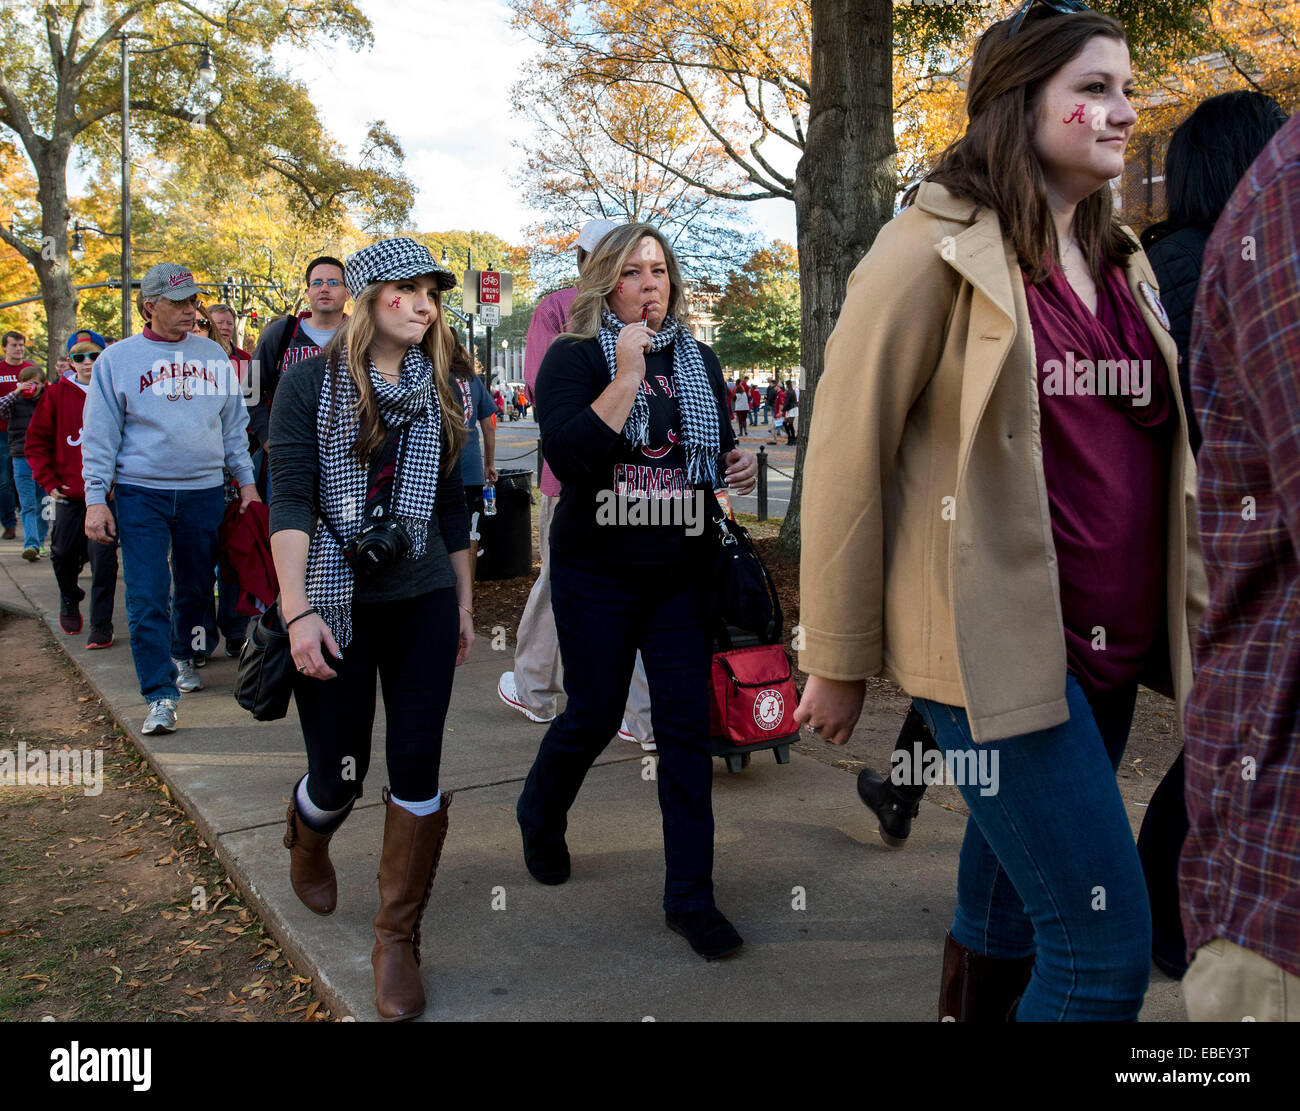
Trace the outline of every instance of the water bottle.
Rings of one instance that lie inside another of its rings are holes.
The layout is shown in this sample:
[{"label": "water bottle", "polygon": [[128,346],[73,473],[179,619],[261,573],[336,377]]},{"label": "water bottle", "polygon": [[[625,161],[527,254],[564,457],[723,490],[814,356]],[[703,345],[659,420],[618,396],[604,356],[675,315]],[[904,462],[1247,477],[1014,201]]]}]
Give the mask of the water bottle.
[{"label": "water bottle", "polygon": [[493,484],[488,484],[483,487],[482,494],[484,510],[483,510],[484,516],[494,516],[498,513],[495,488]]}]

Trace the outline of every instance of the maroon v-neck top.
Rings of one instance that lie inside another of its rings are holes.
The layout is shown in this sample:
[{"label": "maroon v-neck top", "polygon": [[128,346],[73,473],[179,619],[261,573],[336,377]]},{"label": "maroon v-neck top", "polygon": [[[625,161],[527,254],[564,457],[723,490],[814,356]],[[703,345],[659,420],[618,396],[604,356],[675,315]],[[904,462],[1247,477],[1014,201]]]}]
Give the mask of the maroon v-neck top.
[{"label": "maroon v-neck top", "polygon": [[1036,355],[1044,467],[1059,573],[1068,667],[1088,692],[1110,691],[1138,678],[1150,653],[1164,643],[1165,531],[1164,513],[1173,412],[1165,363],[1130,292],[1121,266],[1106,263],[1098,289],[1096,316],[1091,313],[1057,266],[1041,286],[1025,284]]}]

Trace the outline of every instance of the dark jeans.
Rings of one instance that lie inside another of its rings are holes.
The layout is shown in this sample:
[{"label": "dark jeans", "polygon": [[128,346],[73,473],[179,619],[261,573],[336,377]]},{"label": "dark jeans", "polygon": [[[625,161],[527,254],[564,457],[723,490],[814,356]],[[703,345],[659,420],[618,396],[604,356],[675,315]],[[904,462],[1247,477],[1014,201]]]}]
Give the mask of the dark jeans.
[{"label": "dark jeans", "polygon": [[66,500],[56,503],[51,535],[51,561],[62,600],[79,602],[85,594],[76,581],[88,561],[91,568],[91,592],[90,625],[92,631],[110,632],[113,628],[113,612],[118,573],[118,546],[116,542],[106,545],[90,540],[85,533],[85,502]]},{"label": "dark jeans", "polygon": [[7,529],[16,527],[17,521],[16,510],[19,503],[12,468],[7,435],[7,431],[0,430],[0,526]]},{"label": "dark jeans", "polygon": [[666,865],[664,908],[668,913],[713,908],[712,867],[714,826],[711,803],[713,773],[709,721],[709,676],[712,647],[709,628],[706,568],[622,568],[599,572],[567,562],[554,553],[550,561],[552,605],[563,667],[567,707],[547,730],[516,808],[522,827],[561,836],[567,827],[567,814],[591,765],[619,730],[638,649],[642,652],[650,693],[652,726],[658,749],[657,787],[662,819]]},{"label": "dark jeans", "polygon": [[444,721],[449,704],[459,640],[459,615],[455,587],[444,587],[413,598],[381,603],[352,605],[353,636],[340,659],[323,650],[324,659],[338,676],[325,681],[293,673],[293,690],[307,750],[310,800],[322,809],[340,810],[356,797],[368,771],[376,701],[376,675],[382,687],[386,722],[386,756],[390,791],[399,798],[413,802],[431,799],[438,791]]},{"label": "dark jeans", "polygon": [[1178,871],[1181,851],[1189,829],[1185,798],[1185,753],[1181,752],[1152,796],[1140,829],[1137,845],[1145,876],[1151,906],[1153,927],[1153,961],[1169,976],[1180,980],[1188,969],[1187,946],[1180,914]]},{"label": "dark jeans", "polygon": [[959,863],[957,908],[951,931],[956,941],[982,955],[1004,958],[1035,957],[1032,979],[1017,1008],[1018,1021],[1135,1021],[1148,985],[1152,915],[1126,809],[1114,776],[1127,741],[1137,685],[1089,699],[1072,674],[1065,685],[1071,717],[1063,724],[1026,735],[974,745],[964,709],[918,698],[914,703],[942,750],[959,754],[970,751],[998,760],[995,792],[985,795],[978,784],[958,785],[970,811]]},{"label": "dark jeans", "polygon": [[[147,701],[178,698],[174,660],[194,658],[193,640],[203,636],[204,607],[211,602],[218,533],[226,502],[221,485],[205,490],[157,490],[118,483],[115,492],[132,654],[142,694]],[[189,639],[173,640],[173,626],[189,635]]]}]

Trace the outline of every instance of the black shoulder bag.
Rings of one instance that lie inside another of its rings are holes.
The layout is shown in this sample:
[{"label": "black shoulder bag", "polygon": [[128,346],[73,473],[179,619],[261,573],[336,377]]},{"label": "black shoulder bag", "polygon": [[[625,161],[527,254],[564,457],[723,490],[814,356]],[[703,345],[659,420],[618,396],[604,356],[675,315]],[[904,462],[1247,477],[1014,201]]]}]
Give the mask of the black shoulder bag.
[{"label": "black shoulder bag", "polygon": [[717,534],[713,572],[714,616],[726,625],[751,633],[763,644],[776,644],[782,639],[783,613],[774,583],[747,530],[724,514],[716,498],[711,497],[711,515]]},{"label": "black shoulder bag", "polygon": [[293,666],[289,635],[282,618],[278,599],[254,623],[246,638],[238,662],[234,691],[237,702],[259,721],[277,720],[286,716],[290,698]]}]

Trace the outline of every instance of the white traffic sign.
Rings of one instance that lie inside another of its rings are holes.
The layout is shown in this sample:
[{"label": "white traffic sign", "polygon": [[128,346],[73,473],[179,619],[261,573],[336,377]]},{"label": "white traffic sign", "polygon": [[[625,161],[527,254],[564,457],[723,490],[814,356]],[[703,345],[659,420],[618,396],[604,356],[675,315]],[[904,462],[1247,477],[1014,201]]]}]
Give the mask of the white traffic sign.
[{"label": "white traffic sign", "polygon": [[485,326],[494,327],[500,325],[500,318],[501,314],[499,305],[491,304],[480,304],[478,313],[480,323]]}]

